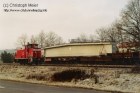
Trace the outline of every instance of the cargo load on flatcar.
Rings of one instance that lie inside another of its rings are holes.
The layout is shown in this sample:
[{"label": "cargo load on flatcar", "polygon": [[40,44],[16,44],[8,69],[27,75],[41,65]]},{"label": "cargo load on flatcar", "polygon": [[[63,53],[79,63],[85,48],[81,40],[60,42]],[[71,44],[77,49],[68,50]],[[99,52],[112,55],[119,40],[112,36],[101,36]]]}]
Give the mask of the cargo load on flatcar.
[{"label": "cargo load on flatcar", "polygon": [[109,53],[115,53],[117,50],[117,48],[115,44],[114,43],[110,43],[106,42],[107,43],[77,43],[67,44],[61,45],[50,47],[46,47],[44,50],[44,55],[46,59],[45,61],[47,62],[52,61],[60,62],[67,61],[73,61],[73,62],[75,61],[90,60],[94,61],[97,60],[100,55],[107,55]]}]

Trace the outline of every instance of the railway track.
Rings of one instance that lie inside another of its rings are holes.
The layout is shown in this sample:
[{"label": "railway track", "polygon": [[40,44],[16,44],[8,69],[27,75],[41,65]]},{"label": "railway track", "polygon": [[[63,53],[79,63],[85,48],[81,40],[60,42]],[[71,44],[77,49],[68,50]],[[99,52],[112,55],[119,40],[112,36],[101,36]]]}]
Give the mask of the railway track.
[{"label": "railway track", "polygon": [[22,66],[53,66],[62,67],[60,66],[65,67],[93,67],[106,68],[132,68],[136,67],[140,68],[140,65],[87,65],[83,64],[85,65],[81,64],[48,64],[34,65],[21,65],[18,63],[1,63],[0,65],[9,65]]},{"label": "railway track", "polygon": [[140,69],[140,66],[132,65],[88,65],[74,64],[62,64],[58,65],[54,64],[46,64],[44,65],[39,65],[42,66],[59,66],[72,67],[93,67],[106,68],[128,68],[139,67]]}]

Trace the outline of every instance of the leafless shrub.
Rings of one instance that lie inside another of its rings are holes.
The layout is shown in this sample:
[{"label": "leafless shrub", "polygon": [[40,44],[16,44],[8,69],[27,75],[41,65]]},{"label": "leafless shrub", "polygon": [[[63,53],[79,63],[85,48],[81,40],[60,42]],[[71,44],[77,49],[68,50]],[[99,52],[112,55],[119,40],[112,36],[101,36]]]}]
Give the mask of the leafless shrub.
[{"label": "leafless shrub", "polygon": [[98,74],[97,76],[94,72],[96,71],[93,69],[91,69],[90,72],[90,78],[93,78],[95,80],[95,84],[99,82],[99,79]]},{"label": "leafless shrub", "polygon": [[39,72],[42,73],[44,73],[44,71]]},{"label": "leafless shrub", "polygon": [[71,80],[76,79],[74,80],[83,79],[90,77],[90,75],[86,74],[86,71],[78,69],[70,69],[72,70],[67,70],[60,72],[54,73],[51,78],[52,81],[62,81],[60,82],[66,81],[70,82]]}]

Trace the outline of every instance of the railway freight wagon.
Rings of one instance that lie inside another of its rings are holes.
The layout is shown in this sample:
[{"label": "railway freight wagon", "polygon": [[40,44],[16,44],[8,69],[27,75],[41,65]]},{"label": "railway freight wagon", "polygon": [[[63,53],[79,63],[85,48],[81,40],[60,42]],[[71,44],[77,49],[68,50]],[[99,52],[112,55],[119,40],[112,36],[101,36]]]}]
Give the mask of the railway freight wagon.
[{"label": "railway freight wagon", "polygon": [[[44,50],[45,61],[48,63],[63,63],[61,64],[70,63],[86,63],[84,64],[91,63],[89,64],[94,63],[98,64],[95,62],[99,62],[98,63],[103,61],[110,62],[111,60],[111,58],[109,58],[106,56],[105,55],[113,53],[115,53],[117,49],[115,44],[111,43],[71,43],[73,44],[68,44],[56,46],[50,47],[46,47]],[[99,57],[103,56],[102,57],[102,58]]]},{"label": "railway freight wagon", "polygon": [[31,44],[27,43],[29,44],[25,45],[25,47],[20,49],[17,49],[15,55],[15,62],[22,64],[37,64],[35,65],[40,64],[42,63],[40,62],[44,61],[42,59],[41,48],[38,47],[38,44]]}]

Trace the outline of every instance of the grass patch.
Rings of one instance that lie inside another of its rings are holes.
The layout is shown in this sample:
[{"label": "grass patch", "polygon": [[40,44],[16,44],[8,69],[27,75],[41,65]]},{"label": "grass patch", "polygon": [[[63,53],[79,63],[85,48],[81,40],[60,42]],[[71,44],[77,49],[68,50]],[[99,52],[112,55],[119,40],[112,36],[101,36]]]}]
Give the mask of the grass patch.
[{"label": "grass patch", "polygon": [[33,79],[40,80],[44,80],[42,81],[48,80],[48,76],[45,74],[31,74],[27,76],[26,79]]}]

